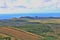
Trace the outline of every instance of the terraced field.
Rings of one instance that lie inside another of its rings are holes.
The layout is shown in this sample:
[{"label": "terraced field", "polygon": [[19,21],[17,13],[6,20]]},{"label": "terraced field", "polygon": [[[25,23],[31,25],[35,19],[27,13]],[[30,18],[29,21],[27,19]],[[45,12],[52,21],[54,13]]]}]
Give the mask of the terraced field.
[{"label": "terraced field", "polygon": [[40,40],[41,37],[37,35],[26,32],[25,31],[19,30],[15,28],[5,27],[0,27],[0,33],[3,33],[0,35],[5,34],[6,34],[15,38],[15,40]]}]

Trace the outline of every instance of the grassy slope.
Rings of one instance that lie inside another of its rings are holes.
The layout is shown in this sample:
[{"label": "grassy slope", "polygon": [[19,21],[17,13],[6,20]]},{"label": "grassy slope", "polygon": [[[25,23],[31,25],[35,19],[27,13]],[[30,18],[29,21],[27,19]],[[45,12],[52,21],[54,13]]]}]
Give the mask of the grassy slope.
[{"label": "grassy slope", "polygon": [[[44,38],[41,40],[60,40],[60,30],[59,32],[60,28],[60,20],[59,22],[60,19],[49,19],[37,20],[30,20],[32,19],[27,20],[28,23],[24,24],[23,22],[21,25],[23,26],[13,26],[19,28],[32,33],[43,36]],[[29,23],[30,22],[36,22],[34,23]],[[38,22],[40,23],[35,23]],[[18,22],[20,23],[22,22]],[[16,21],[15,22],[16,24]],[[13,23],[13,22],[12,21],[12,23]],[[48,24],[49,23],[51,24]],[[19,24],[19,25],[20,25],[21,24]],[[56,32],[56,30],[57,30],[57,31]]]},{"label": "grassy slope", "polygon": [[[43,20],[28,20],[28,22],[39,22],[41,24],[27,24],[23,26],[17,27],[24,30],[25,30],[29,32],[34,33],[38,35],[40,35],[44,37],[42,40],[60,40],[60,30],[59,32],[60,28],[59,25],[60,27],[60,20],[59,22],[60,19],[51,19],[45,20],[47,19]],[[48,24],[49,23],[51,24]],[[50,25],[50,26],[49,27],[49,25]],[[58,27],[57,28],[57,26],[58,26]]]},{"label": "grassy slope", "polygon": [[19,28],[29,32],[34,33],[38,35],[40,35],[44,37],[42,40],[58,40],[58,35],[56,34],[55,33],[53,29],[45,24],[27,24],[23,26],[18,27],[20,26],[16,27]]}]

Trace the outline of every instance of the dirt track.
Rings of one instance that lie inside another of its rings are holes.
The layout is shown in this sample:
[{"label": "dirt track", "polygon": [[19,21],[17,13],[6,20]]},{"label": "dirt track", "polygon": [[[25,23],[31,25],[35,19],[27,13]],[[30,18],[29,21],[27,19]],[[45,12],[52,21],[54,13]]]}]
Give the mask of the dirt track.
[{"label": "dirt track", "polygon": [[17,30],[11,28],[5,27],[0,27],[0,31],[1,33],[5,33],[13,36],[17,38],[17,39],[26,40],[40,40],[40,37],[38,36],[32,35],[28,33],[23,31]]}]

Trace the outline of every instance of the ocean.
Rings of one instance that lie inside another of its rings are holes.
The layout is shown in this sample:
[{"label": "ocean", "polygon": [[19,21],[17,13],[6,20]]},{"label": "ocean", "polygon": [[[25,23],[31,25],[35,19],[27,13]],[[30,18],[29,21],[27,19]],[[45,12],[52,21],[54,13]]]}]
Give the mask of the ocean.
[{"label": "ocean", "polygon": [[60,17],[60,13],[25,13],[27,14],[23,13],[25,14],[19,13],[21,14],[0,14],[0,19],[7,19],[15,17],[18,17],[16,18],[23,16],[28,16],[35,17],[33,16],[44,17]]}]

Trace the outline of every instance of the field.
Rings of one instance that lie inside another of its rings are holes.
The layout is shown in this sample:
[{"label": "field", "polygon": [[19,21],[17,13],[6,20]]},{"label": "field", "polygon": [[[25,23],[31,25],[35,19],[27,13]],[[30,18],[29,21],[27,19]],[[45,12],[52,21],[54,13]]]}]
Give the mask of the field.
[{"label": "field", "polygon": [[38,19],[39,20],[35,19],[37,20],[29,20],[29,22],[35,22],[46,23],[60,23],[60,19],[40,19],[42,20]]},{"label": "field", "polygon": [[[14,38],[11,38],[11,40],[13,40],[14,39],[14,40],[16,39],[16,40],[40,40],[40,36],[29,33],[15,28],[11,28],[11,27],[0,27],[0,33],[2,33],[1,36],[4,36],[4,35],[2,35],[2,34],[6,34]],[[6,36],[6,35],[5,36]],[[14,39],[15,38],[15,39]]]},{"label": "field", "polygon": [[[60,21],[59,21],[60,19],[48,19],[48,20],[45,19],[45,20],[28,20],[29,23],[22,26],[18,26],[16,28],[18,28],[27,31],[27,32],[30,32],[42,36],[43,38],[41,40],[60,40]],[[15,26],[14,27],[15,27]]]},{"label": "field", "polygon": [[[25,19],[25,18],[22,18],[22,19],[11,19],[6,21],[6,20],[4,20],[2,21],[0,20],[0,32],[3,37],[3,35],[6,35],[7,37],[13,38],[11,40],[60,40],[60,19]],[[8,35],[8,36],[7,35]],[[5,37],[5,36],[4,37]]]}]

